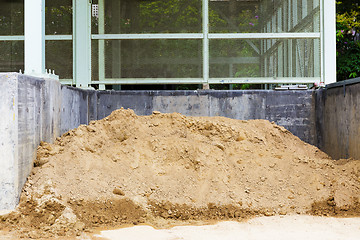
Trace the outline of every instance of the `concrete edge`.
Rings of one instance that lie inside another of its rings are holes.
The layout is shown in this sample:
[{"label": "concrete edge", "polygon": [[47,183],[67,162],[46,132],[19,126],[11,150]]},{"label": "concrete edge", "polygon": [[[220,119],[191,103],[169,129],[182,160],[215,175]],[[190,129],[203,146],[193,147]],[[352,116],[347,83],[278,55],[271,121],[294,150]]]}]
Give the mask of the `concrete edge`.
[{"label": "concrete edge", "polygon": [[360,83],[360,77],[358,78],[356,78],[342,81],[334,83],[329,84],[324,87],[327,89],[335,88],[339,87],[343,87],[349,85],[357,84]]}]

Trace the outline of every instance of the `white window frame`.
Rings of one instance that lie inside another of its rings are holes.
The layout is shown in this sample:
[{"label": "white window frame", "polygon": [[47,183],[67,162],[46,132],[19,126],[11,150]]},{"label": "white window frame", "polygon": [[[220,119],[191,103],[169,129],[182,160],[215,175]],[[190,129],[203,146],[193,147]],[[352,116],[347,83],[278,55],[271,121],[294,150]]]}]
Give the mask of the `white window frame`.
[{"label": "white window frame", "polygon": [[[45,40],[73,40],[73,79],[62,79],[61,81],[66,84],[71,84],[76,83],[76,86],[85,88],[93,84],[99,84],[101,89],[105,89],[105,84],[172,84],[176,83],[183,84],[227,84],[242,83],[267,84],[280,83],[284,84],[289,83],[314,83],[323,85],[336,82],[336,17],[335,0],[320,0],[320,32],[272,33],[231,33],[227,34],[217,33],[209,33],[208,16],[209,4],[209,0],[202,0],[203,22],[203,26],[202,33],[140,34],[105,34],[103,26],[99,30],[99,34],[91,34],[91,1],[87,0],[73,0],[73,35],[46,35],[44,30],[45,16],[44,12],[45,0],[25,0],[25,36],[0,36],[0,41],[21,41],[25,40],[25,72],[46,73],[45,66]],[[277,39],[318,39],[320,43],[320,48],[321,54],[320,59],[314,57],[315,60],[320,60],[320,76],[300,78],[286,77],[228,78],[209,78],[209,39],[242,39],[246,40],[257,39],[267,39],[273,41]],[[110,39],[117,40],[128,39],[198,39],[203,41],[203,78],[105,78],[105,72],[104,40]],[[91,40],[99,40],[99,81],[93,81],[91,78]],[[99,21],[100,25],[104,25],[104,0],[99,0]]]}]

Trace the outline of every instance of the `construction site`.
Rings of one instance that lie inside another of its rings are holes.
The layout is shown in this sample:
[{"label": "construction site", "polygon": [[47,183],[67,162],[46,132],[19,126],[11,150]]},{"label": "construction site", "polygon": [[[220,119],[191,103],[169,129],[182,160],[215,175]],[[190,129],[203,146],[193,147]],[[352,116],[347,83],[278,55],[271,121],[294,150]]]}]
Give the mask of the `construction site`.
[{"label": "construction site", "polygon": [[[84,0],[74,1],[27,0],[2,4],[10,10],[3,14],[2,29],[23,13],[24,31],[10,27],[11,33],[0,33],[0,68],[0,88],[4,90],[0,98],[0,239],[252,239],[358,239],[360,231],[360,78],[336,82],[336,65],[333,38],[335,23],[330,20],[333,16],[336,1],[305,0],[283,1],[238,0],[160,1],[136,1]],[[177,16],[175,22],[163,22],[156,14]],[[60,26],[55,18],[65,19],[66,13],[71,17]],[[180,17],[189,12],[185,21]]]}]

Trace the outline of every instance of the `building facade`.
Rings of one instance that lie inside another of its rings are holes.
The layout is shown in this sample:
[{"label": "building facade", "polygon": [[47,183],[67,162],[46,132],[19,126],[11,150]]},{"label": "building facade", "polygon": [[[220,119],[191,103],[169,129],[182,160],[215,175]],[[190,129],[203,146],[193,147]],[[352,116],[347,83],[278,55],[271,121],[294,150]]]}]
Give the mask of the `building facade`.
[{"label": "building facade", "polygon": [[100,89],[105,89],[106,85],[143,84],[273,84],[299,83],[324,85],[336,81],[335,0],[96,0],[24,0],[1,3],[0,18],[0,71],[24,71],[28,74],[43,74],[48,72],[44,69],[54,70],[62,83],[84,87],[95,86]]}]

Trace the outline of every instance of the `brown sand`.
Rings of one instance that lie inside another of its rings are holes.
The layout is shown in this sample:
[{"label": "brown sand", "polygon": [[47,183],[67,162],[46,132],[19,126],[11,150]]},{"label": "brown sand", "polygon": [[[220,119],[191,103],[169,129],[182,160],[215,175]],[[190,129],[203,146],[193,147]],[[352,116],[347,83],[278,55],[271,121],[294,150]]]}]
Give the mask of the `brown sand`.
[{"label": "brown sand", "polygon": [[91,122],[88,126],[82,126],[65,134],[53,144],[42,143],[38,150],[38,154],[33,171],[24,188],[18,209],[12,213],[0,218],[0,228],[17,230],[20,236],[33,238],[55,236],[72,236],[99,226],[113,227],[129,224],[147,223],[159,227],[165,227],[169,224],[182,224],[194,221],[225,220],[229,219],[238,220],[265,215],[305,214],[335,216],[360,216],[360,207],[358,202],[360,181],[360,161],[350,160],[334,161],[317,148],[303,142],[282,127],[264,120],[239,121],[222,117],[186,117],[177,113],[169,114],[154,113],[150,116],[136,116],[132,110],[119,109],[103,120]]}]

